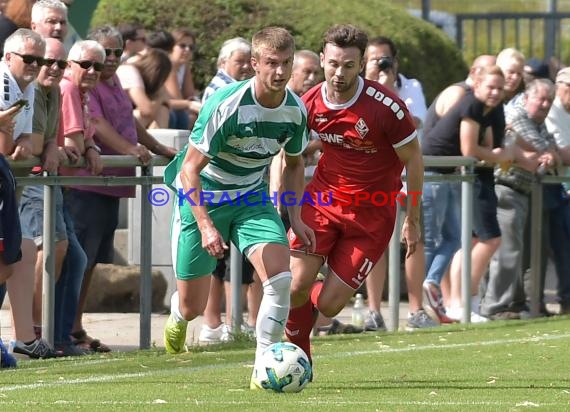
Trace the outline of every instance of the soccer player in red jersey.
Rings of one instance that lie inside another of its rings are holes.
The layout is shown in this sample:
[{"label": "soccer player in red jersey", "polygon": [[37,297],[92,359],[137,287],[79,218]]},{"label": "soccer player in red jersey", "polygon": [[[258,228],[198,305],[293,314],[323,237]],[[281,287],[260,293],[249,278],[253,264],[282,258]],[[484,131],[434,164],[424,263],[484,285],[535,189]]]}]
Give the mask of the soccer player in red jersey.
[{"label": "soccer player in red jersey", "polygon": [[[291,308],[286,328],[288,339],[302,348],[310,358],[310,335],[317,310],[331,318],[339,313],[362,283],[387,246],[395,224],[396,202],[385,202],[381,207],[373,199],[380,194],[389,196],[400,191],[402,167],[406,166],[409,192],[421,193],[423,181],[423,161],[413,120],[405,105],[397,95],[377,82],[365,80],[358,75],[364,69],[364,54],[368,39],[366,33],[351,25],[335,25],[325,33],[320,58],[326,80],[301,96],[308,110],[308,127],[317,133],[323,144],[323,153],[312,180],[305,189],[314,201],[304,201],[302,207],[302,220],[312,228],[316,236],[316,248],[314,252],[307,250],[300,239],[290,232],[292,282],[291,291]],[[402,231],[409,255],[413,254],[420,235],[419,225],[420,201],[419,196],[415,202],[409,201]],[[326,260],[330,273],[323,282],[315,282],[317,273]]]}]

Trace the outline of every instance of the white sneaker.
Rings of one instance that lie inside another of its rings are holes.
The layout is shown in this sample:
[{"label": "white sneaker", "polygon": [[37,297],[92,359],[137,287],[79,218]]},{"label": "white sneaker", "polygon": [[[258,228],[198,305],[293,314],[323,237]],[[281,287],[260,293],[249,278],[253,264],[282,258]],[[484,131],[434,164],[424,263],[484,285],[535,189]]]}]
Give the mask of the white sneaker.
[{"label": "white sneaker", "polygon": [[[461,321],[463,314],[463,308],[459,307],[451,307],[446,309],[446,313],[449,318],[459,321]],[[483,323],[489,321],[489,319],[478,314],[472,311],[470,317],[471,323]]]},{"label": "white sneaker", "polygon": [[205,324],[202,325],[201,330],[199,336],[199,343],[214,343],[227,342],[231,340],[231,331],[227,324],[222,323],[218,327],[214,328],[210,328]]},{"label": "white sneaker", "polygon": [[489,318],[487,318],[477,313],[473,312],[471,312],[471,323],[484,323],[489,321]]}]

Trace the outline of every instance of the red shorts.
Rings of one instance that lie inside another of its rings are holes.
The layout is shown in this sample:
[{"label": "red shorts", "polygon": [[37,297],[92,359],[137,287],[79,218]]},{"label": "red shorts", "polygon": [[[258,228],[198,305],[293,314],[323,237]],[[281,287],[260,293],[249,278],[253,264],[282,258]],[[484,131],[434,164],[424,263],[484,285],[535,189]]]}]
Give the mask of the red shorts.
[{"label": "red shorts", "polygon": [[[316,239],[316,249],[314,253],[325,258],[329,267],[342,281],[355,290],[359,288],[372,268],[381,257],[388,245],[394,228],[395,220],[395,207],[385,206],[357,207],[353,205],[344,206],[335,202],[329,205],[323,205],[318,202],[314,193],[314,205],[307,202],[303,203],[301,213],[302,221],[314,230]],[[305,251],[302,243],[290,229],[288,235],[291,251]]]}]

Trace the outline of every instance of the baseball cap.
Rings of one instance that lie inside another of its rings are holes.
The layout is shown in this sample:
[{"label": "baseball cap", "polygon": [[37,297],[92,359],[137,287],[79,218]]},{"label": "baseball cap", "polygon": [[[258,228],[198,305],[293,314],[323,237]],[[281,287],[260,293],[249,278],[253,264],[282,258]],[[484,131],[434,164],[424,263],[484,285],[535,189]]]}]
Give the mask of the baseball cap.
[{"label": "baseball cap", "polygon": [[548,64],[542,60],[535,58],[530,58],[526,63],[524,67],[524,71],[529,74],[537,78],[548,78],[550,77]]},{"label": "baseball cap", "polygon": [[560,82],[568,84],[570,84],[570,67],[566,67],[559,70],[556,77],[556,83]]}]

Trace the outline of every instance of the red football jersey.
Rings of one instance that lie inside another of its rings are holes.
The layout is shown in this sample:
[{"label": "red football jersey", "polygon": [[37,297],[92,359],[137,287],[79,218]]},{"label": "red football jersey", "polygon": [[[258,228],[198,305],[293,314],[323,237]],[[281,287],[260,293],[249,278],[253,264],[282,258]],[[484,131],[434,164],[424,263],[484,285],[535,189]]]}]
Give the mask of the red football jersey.
[{"label": "red football jersey", "polygon": [[302,96],[308,112],[308,128],[317,133],[323,145],[323,152],[310,185],[311,190],[327,193],[332,192],[333,199],[354,198],[360,193],[359,205],[374,205],[371,200],[375,193],[390,196],[394,193],[398,193],[402,186],[401,177],[403,166],[394,149],[402,146],[416,138],[417,134],[413,120],[404,103],[397,95],[378,83],[359,78],[358,90],[353,99],[344,104],[333,104],[326,99],[326,82],[317,85]]}]

